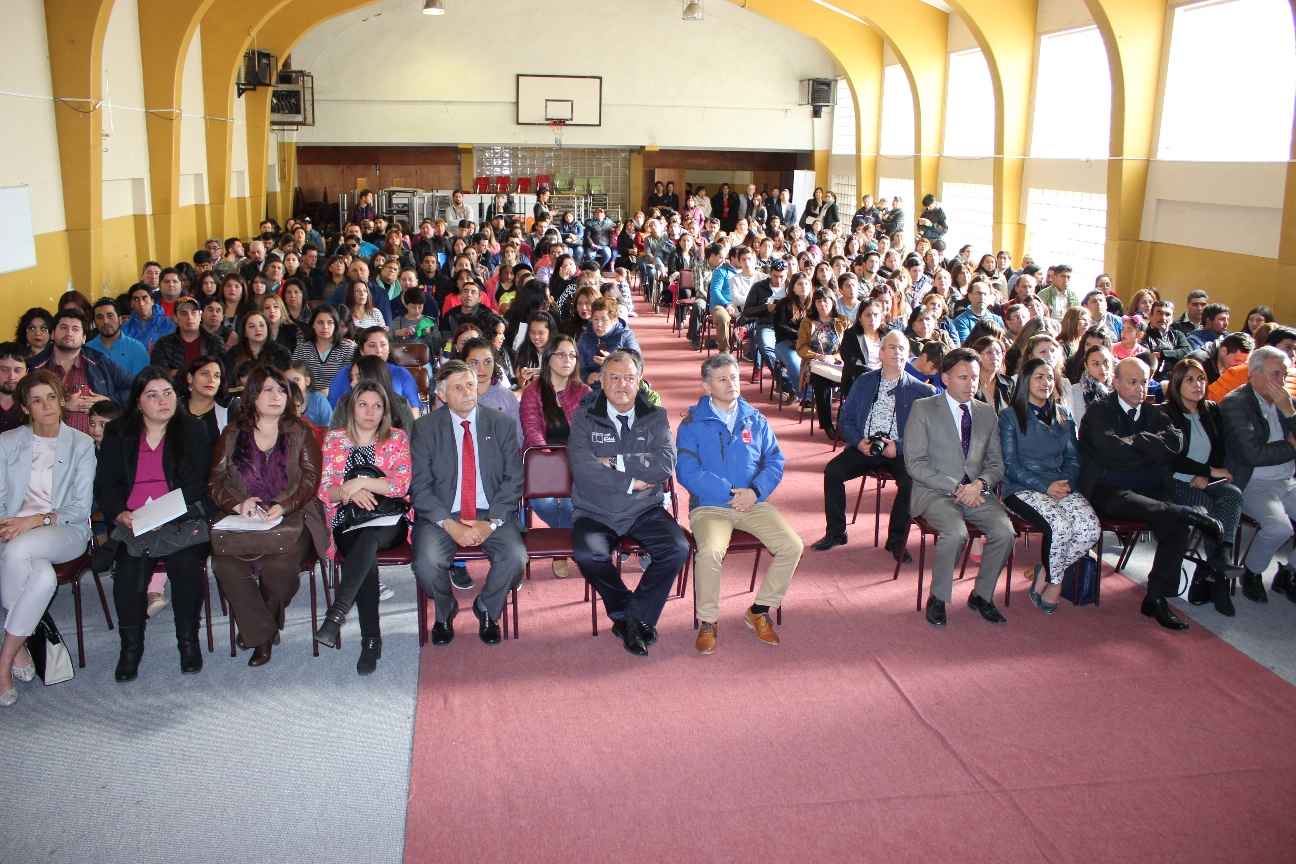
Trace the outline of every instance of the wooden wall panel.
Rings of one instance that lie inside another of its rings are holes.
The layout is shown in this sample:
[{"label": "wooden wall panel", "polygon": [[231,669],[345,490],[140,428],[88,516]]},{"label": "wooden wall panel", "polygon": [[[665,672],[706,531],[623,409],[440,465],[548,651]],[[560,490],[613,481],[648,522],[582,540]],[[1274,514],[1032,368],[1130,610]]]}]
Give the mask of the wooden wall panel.
[{"label": "wooden wall panel", "polygon": [[753,181],[762,192],[776,186],[786,186],[792,183],[793,172],[801,161],[810,155],[797,152],[690,150],[659,150],[645,152],[643,156],[644,182],[644,200],[639,205],[646,205],[647,196],[652,194],[653,181],[674,179],[682,202],[685,189],[684,172],[690,170],[753,171]]},{"label": "wooden wall panel", "polygon": [[429,190],[457,188],[460,178],[459,153],[457,148],[448,147],[302,146],[298,148],[298,183],[307,201],[320,201],[325,189],[333,202],[340,192],[353,192],[362,179],[365,188],[376,189],[398,185]]}]

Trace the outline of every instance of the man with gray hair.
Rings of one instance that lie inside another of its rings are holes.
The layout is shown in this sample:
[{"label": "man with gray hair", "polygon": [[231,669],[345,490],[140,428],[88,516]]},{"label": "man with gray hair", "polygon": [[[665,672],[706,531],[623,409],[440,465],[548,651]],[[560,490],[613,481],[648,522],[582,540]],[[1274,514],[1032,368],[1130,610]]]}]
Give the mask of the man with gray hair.
[{"label": "man with gray hair", "polygon": [[1078,437],[1083,458],[1079,487],[1100,518],[1147,523],[1157,543],[1141,612],[1171,631],[1187,630],[1189,625],[1175,615],[1167,600],[1179,593],[1179,573],[1192,528],[1197,528],[1218,546],[1224,541],[1222,525],[1203,508],[1182,506],[1175,502],[1170,465],[1183,450],[1183,435],[1164,408],[1146,401],[1150,369],[1138,358],[1127,358],[1118,363],[1113,393],[1091,402],[1082,419]]},{"label": "man with gray hair", "polygon": [[[1244,562],[1245,569],[1241,578],[1243,595],[1255,602],[1268,602],[1262,576],[1279,549],[1293,537],[1291,520],[1296,517],[1296,408],[1284,385],[1290,361],[1284,352],[1270,345],[1255,349],[1248,358],[1249,382],[1230,393],[1219,403],[1225,422],[1226,455],[1224,465],[1233,475],[1233,482],[1242,492],[1242,511],[1261,525]],[[1280,564],[1271,588],[1296,603],[1296,550],[1291,551],[1286,564]]]},{"label": "man with gray hair", "polygon": [[[577,408],[570,425],[568,456],[572,478],[573,526],[573,557],[582,575],[602,597],[614,634],[622,639],[625,649],[636,656],[647,656],[649,647],[657,641],[656,624],[675,579],[691,551],[681,527],[662,505],[665,486],[676,470],[676,449],[665,410],[651,404],[641,390],[642,360],[638,352],[619,350],[608,355],[601,369],[601,387],[590,404]],[[633,593],[626,587],[614,558],[624,537],[632,537],[651,559]]]},{"label": "man with gray hair", "polygon": [[741,397],[741,372],[733,355],[721,353],[708,358],[700,367],[705,394],[681,422],[677,432],[678,482],[690,493],[689,517],[698,550],[695,571],[695,612],[700,624],[695,646],[701,654],[712,654],[716,647],[722,565],[735,530],[749,532],[771,551],[773,557],[754,603],[744,613],[744,622],[765,645],[777,646],[780,642],[770,617],[770,608],[779,608],[803,552],[803,543],[778,509],[767,501],[783,478],[784,457],[765,417]]}]

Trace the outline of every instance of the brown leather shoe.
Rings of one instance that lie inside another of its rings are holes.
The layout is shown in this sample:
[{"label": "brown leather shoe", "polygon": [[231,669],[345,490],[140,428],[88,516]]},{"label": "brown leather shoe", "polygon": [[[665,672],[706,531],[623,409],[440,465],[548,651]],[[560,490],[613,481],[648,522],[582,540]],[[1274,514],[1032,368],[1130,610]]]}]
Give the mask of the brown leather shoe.
[{"label": "brown leather shoe", "polygon": [[269,638],[266,642],[254,648],[253,652],[248,662],[249,667],[257,667],[265,665],[270,662],[274,640]]},{"label": "brown leather shoe", "polygon": [[717,626],[715,623],[702,621],[699,625],[699,632],[695,642],[695,646],[698,652],[704,655],[708,655],[716,651],[717,635]]},{"label": "brown leather shoe", "polygon": [[554,558],[551,563],[551,568],[554,576],[559,579],[568,578],[570,571],[570,567],[568,559],[562,558]]},{"label": "brown leather shoe", "polygon": [[747,626],[754,631],[763,643],[773,646],[778,646],[780,641],[768,613],[755,614],[749,609],[745,610],[744,619]]}]

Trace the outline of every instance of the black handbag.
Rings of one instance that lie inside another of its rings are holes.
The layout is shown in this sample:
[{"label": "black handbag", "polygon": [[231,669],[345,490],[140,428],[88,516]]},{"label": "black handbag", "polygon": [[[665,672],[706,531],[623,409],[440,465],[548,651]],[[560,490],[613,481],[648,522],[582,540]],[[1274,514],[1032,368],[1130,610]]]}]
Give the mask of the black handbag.
[{"label": "black handbag", "polygon": [[[335,529],[339,533],[362,526],[375,519],[397,515],[406,516],[410,506],[406,498],[380,495],[374,495],[375,503],[372,510],[366,510],[353,503],[344,504],[341,510],[341,518]],[[345,475],[344,482],[357,478],[384,479],[387,475],[373,465],[357,465]]]},{"label": "black handbag", "polygon": [[210,538],[209,524],[198,505],[191,504],[184,516],[138,536],[130,529],[121,524],[115,526],[110,537],[124,544],[129,554],[136,557],[153,559],[162,558],[188,547],[208,542]]},{"label": "black handbag", "polygon": [[1075,606],[1091,605],[1096,603],[1099,574],[1099,566],[1097,560],[1087,552],[1083,557],[1065,569],[1063,577],[1061,595],[1071,600]]}]

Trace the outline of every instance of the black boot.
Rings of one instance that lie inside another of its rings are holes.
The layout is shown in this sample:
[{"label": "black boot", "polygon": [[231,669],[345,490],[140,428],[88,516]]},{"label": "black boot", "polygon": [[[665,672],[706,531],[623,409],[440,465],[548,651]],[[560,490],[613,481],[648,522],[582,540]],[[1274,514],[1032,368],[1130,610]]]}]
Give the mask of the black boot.
[{"label": "black boot", "polygon": [[203,660],[202,651],[199,639],[199,621],[195,619],[191,621],[176,620],[175,624],[177,643],[180,655],[180,667],[183,675],[199,674],[203,668]]},{"label": "black boot", "polygon": [[1272,582],[1272,591],[1287,597],[1291,602],[1296,603],[1296,572],[1288,565],[1280,565],[1278,570]]},{"label": "black boot", "polygon": [[138,625],[119,625],[119,631],[121,646],[119,660],[115,673],[115,680],[120,683],[136,680],[144,646],[144,624]]},{"label": "black boot", "polygon": [[1224,573],[1211,568],[1207,586],[1209,597],[1217,612],[1228,617],[1234,617],[1236,613],[1230,594],[1230,577]]},{"label": "black boot", "polygon": [[1230,579],[1239,577],[1245,569],[1233,563],[1233,543],[1218,543],[1206,563],[1210,568]]},{"label": "black boot", "polygon": [[361,675],[368,675],[376,671],[377,661],[381,658],[382,648],[382,640],[380,636],[364,636],[361,640],[361,652],[357,664],[357,673]]},{"label": "black boot", "polygon": [[327,647],[334,647],[339,637],[341,628],[345,623],[347,610],[335,603],[325,612],[324,621],[316,632],[314,637],[315,641]]},{"label": "black boot", "polygon": [[1263,581],[1263,576],[1246,569],[1241,576],[1242,595],[1255,602],[1268,603],[1268,598]]}]

